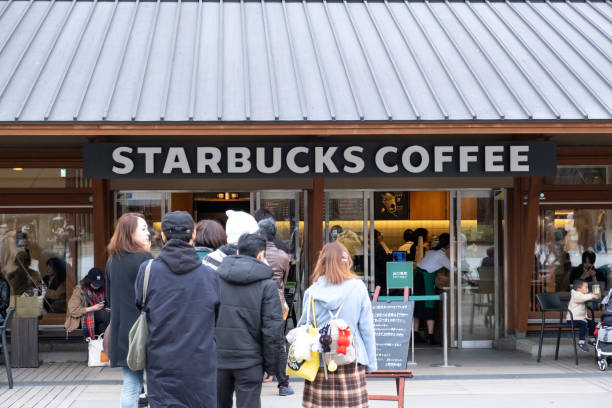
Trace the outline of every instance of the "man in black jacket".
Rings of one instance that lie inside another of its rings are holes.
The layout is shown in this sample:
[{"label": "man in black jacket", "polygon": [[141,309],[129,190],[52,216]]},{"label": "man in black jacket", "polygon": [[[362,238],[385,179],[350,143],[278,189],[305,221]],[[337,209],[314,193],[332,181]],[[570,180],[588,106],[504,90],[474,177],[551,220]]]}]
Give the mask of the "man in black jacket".
[{"label": "man in black jacket", "polygon": [[218,376],[218,408],[232,408],[232,393],[236,392],[236,408],[259,408],[263,373],[276,374],[281,343],[282,311],[276,283],[272,279],[273,273],[270,267],[264,263],[266,242],[262,237],[254,234],[244,234],[238,241],[238,254],[225,257],[218,269],[220,292],[220,308],[216,329]]},{"label": "man in black jacket", "polygon": [[182,211],[167,213],[162,220],[162,238],[164,246],[157,259],[152,261],[148,284],[146,300],[142,305],[143,284],[147,261],[141,265],[135,285],[137,306],[147,312],[147,321],[149,332],[146,366],[148,401],[151,408],[163,407],[184,408],[217,408],[217,375],[215,339],[215,322],[219,305],[219,283],[216,273],[206,270],[192,245],[195,238],[194,221],[189,213]]}]

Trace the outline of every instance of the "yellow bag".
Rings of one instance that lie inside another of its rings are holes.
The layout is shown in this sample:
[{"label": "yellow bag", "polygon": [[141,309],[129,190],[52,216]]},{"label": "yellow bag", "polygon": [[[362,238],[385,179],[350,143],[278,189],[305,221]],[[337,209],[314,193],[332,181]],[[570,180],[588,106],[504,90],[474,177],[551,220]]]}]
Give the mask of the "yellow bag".
[{"label": "yellow bag", "polygon": [[14,295],[10,297],[10,306],[15,306],[15,311],[14,318],[31,318],[38,317],[43,315],[43,297],[39,296],[16,296]]},{"label": "yellow bag", "polygon": [[[297,339],[291,343],[288,351],[286,373],[288,375],[292,375],[300,377],[312,382],[316,378],[320,365],[320,356],[318,352],[310,351],[310,360],[303,360],[298,362],[295,358],[294,352],[297,341]],[[309,306],[307,310],[307,320],[305,328],[307,334],[314,338],[317,333],[316,319],[314,307],[314,300],[310,294],[309,296]],[[314,326],[310,325],[310,312],[311,308],[313,315],[313,322]]]}]

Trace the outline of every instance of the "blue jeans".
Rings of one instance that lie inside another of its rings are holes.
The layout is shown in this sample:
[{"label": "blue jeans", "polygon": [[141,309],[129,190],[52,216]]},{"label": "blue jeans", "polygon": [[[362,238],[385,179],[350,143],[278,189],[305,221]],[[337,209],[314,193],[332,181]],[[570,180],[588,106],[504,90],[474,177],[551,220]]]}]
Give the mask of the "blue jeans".
[{"label": "blue jeans", "polygon": [[145,370],[133,371],[126,367],[123,367],[123,381],[121,399],[121,408],[138,408],[138,403],[139,397],[144,381],[143,375]]},{"label": "blue jeans", "polygon": [[595,328],[595,323],[594,321],[590,319],[586,319],[586,321],[580,320],[576,320],[572,323],[575,325],[573,326],[578,328],[579,330],[579,340],[585,340],[587,329],[590,336],[593,335]]}]

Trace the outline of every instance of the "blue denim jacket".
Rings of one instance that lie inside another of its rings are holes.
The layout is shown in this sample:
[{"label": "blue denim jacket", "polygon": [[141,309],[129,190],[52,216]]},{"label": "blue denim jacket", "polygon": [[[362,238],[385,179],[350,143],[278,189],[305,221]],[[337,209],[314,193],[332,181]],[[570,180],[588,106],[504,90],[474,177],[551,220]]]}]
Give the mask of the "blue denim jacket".
[{"label": "blue denim jacket", "polygon": [[[311,293],[315,300],[316,323],[318,327],[322,327],[330,318],[329,310],[335,314],[340,305],[344,304],[338,317],[343,319],[350,327],[354,340],[357,362],[367,367],[370,372],[377,370],[376,349],[372,308],[368,292],[364,283],[358,279],[349,279],[338,285],[329,284],[324,277],[320,277],[311,287],[307,289],[304,295],[302,314],[298,325],[306,324],[307,309],[309,305],[309,297]],[[310,318],[312,322],[312,311]]]}]

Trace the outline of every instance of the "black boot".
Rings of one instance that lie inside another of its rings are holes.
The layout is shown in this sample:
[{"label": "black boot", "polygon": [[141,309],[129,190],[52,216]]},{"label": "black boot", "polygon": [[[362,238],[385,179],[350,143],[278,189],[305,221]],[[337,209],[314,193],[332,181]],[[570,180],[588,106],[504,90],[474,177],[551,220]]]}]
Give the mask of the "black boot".
[{"label": "black boot", "polygon": [[439,344],[434,338],[433,334],[427,334],[427,339],[426,337],[427,343],[428,344],[434,346],[440,345]]}]

